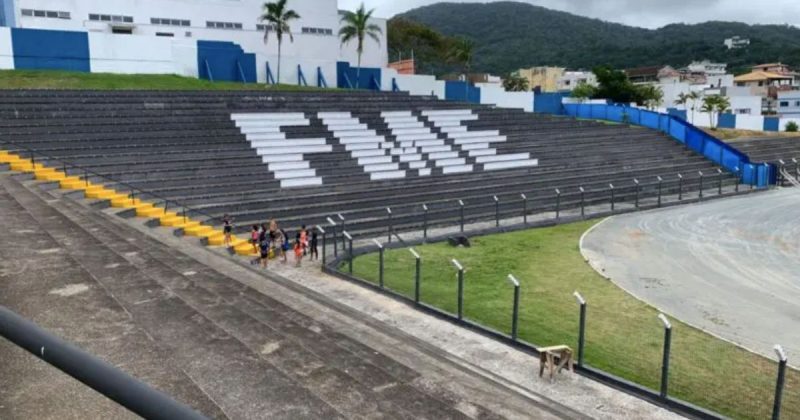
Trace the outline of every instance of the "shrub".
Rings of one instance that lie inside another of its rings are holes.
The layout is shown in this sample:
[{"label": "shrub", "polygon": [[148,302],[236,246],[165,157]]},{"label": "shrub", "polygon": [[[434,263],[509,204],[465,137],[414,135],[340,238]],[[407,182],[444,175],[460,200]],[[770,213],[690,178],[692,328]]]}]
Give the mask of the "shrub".
[{"label": "shrub", "polygon": [[797,123],[793,121],[790,121],[786,123],[785,127],[785,131],[788,132],[797,132],[798,130],[798,125]]}]

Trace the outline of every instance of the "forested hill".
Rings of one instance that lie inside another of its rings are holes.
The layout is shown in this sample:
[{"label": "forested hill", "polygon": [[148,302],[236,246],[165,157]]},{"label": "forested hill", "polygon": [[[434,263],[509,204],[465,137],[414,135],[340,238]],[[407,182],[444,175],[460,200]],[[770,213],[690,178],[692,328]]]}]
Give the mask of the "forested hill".
[{"label": "forested hill", "polygon": [[[635,27],[588,18],[518,2],[495,2],[491,3],[439,3],[414,9],[396,16],[426,25],[447,36],[463,36],[475,42],[474,70],[499,74],[534,65],[554,65],[572,68],[589,68],[602,64],[620,68],[667,64],[674,66],[684,66],[693,60],[707,59],[729,63],[729,69],[743,71],[747,65],[780,61],[793,66],[800,66],[800,29],[786,25],[750,25],[742,23],[712,21],[694,25],[674,24],[654,30]],[[723,44],[723,40],[736,35],[751,39],[751,46],[742,49],[728,50]],[[388,45],[393,50],[403,46]]]}]

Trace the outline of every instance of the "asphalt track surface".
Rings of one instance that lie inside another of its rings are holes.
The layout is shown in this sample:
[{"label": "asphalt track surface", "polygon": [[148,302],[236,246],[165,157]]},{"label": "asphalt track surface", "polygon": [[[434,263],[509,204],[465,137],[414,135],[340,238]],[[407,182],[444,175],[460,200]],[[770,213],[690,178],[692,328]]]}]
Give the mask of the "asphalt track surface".
[{"label": "asphalt track surface", "polygon": [[581,242],[581,251],[596,270],[633,295],[672,316],[770,358],[774,358],[773,345],[781,344],[790,356],[800,357],[800,213],[800,190],[789,188],[709,202],[617,216],[605,220],[585,234]]}]

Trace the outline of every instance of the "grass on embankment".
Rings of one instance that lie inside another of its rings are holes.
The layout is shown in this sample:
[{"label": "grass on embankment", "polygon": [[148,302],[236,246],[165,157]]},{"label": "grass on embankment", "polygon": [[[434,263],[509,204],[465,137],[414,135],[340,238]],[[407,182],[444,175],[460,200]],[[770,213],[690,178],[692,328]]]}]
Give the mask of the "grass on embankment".
[{"label": "grass on embankment", "polygon": [[[663,338],[663,330],[655,309],[639,301],[599,275],[585,263],[578,249],[579,238],[596,220],[545,228],[472,238],[472,248],[454,248],[445,243],[414,247],[422,255],[421,297],[423,301],[452,313],[456,312],[456,272],[449,261],[456,257],[465,267],[465,317],[506,333],[510,331],[512,307],[512,286],[505,280],[508,273],[514,274],[521,282],[519,330],[520,338],[540,346],[566,344],[577,349],[578,307],[571,293],[578,289],[588,301],[585,363],[654,389],[659,388]],[[770,418],[777,368],[775,362],[746,351],[674,320],[669,393],[673,396],[736,418]],[[413,297],[414,259],[406,249],[387,250],[385,257],[385,282],[388,288]],[[783,418],[800,418],[800,374],[790,369],[784,396]],[[367,254],[354,260],[354,273],[359,277],[377,282],[378,254]]]},{"label": "grass on embankment", "polygon": [[759,131],[739,129],[718,128],[714,129],[702,128],[703,131],[716,137],[723,140],[729,140],[734,141],[739,139],[746,140],[744,139],[763,137],[777,138],[790,137],[800,137],[800,133],[796,132]]},{"label": "grass on embankment", "polygon": [[130,90],[134,89],[155,90],[264,90],[287,91],[312,91],[321,89],[313,86],[281,85],[270,85],[250,83],[224,82],[212,82],[205,80],[175,75],[157,74],[153,75],[137,74],[86,73],[80,72],[37,70],[0,70],[0,89],[79,89],[102,90]]}]

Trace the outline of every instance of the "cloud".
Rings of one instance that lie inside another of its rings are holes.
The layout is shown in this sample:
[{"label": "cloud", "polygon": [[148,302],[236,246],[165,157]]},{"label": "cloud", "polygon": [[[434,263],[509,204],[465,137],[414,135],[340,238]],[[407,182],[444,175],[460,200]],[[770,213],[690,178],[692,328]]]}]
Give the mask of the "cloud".
[{"label": "cloud", "polygon": [[[580,15],[641,27],[656,28],[672,23],[697,23],[714,20],[739,21],[752,24],[756,23],[769,24],[800,24],[800,3],[796,0],[762,0],[755,8],[752,2],[744,2],[740,0],[616,0],[524,0],[528,3]],[[375,8],[375,15],[387,18],[407,10],[425,5],[436,3],[438,0],[363,0],[367,8]],[[354,10],[362,0],[339,0],[339,8]],[[473,0],[447,0],[459,2],[476,2]]]}]

